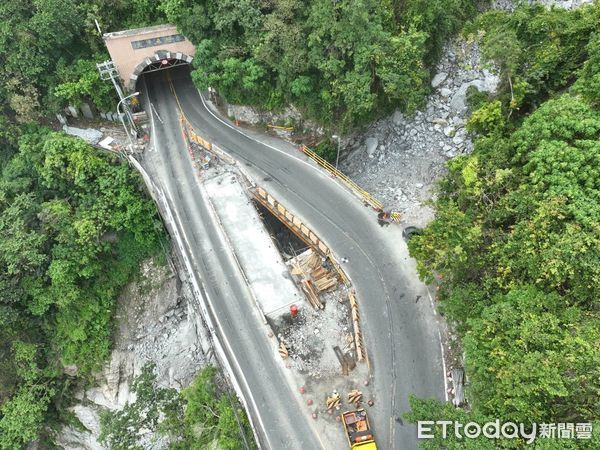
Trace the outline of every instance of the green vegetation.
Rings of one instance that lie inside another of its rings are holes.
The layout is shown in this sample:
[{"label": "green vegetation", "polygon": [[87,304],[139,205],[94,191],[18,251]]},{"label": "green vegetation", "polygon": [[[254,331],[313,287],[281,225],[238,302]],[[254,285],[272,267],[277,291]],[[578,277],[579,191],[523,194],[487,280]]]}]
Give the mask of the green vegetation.
[{"label": "green vegetation", "polygon": [[338,143],[331,140],[325,140],[316,145],[313,150],[318,155],[329,162],[334,163],[336,159],[338,147]]},{"label": "green vegetation", "polygon": [[[132,430],[148,430],[171,438],[171,450],[179,450],[217,448],[225,450],[236,450],[241,448],[241,443],[244,439],[250,448],[256,448],[248,421],[238,402],[216,385],[216,369],[210,366],[203,369],[189,387],[179,393],[173,389],[157,387],[154,366],[146,365],[139,376],[135,378],[132,389],[136,396],[136,401],[125,406],[121,411],[105,413],[100,420],[102,429],[100,441],[111,449],[143,449],[145,440]],[[244,436],[239,435],[243,429]]]},{"label": "green vegetation", "polygon": [[[165,22],[157,3],[146,0],[121,1],[87,0],[6,0],[0,7],[0,272],[0,449],[19,449],[32,440],[49,437],[45,430],[65,421],[76,423],[65,409],[70,405],[73,387],[89,381],[94,370],[99,369],[110,353],[115,301],[123,286],[137,271],[141,260],[160,251],[164,231],[152,203],[144,194],[142,179],[114,156],[100,152],[80,140],[56,133],[41,125],[64,107],[88,102],[103,110],[115,110],[117,100],[111,85],[100,80],[95,63],[109,59],[93,19],[97,19],[105,32]],[[104,439],[111,448],[131,448],[138,444],[128,426],[159,428],[159,413],[168,416],[176,448],[206,448],[207,442],[228,449],[239,448],[237,417],[244,424],[250,446],[254,441],[237,402],[234,410],[226,393],[216,387],[212,369],[203,372],[199,379],[180,396],[173,390],[154,388],[152,368],[147,368],[133,386],[139,401],[105,421]],[[77,376],[65,376],[65,367],[77,367]],[[207,407],[216,415],[203,416]]]},{"label": "green vegetation", "polygon": [[[88,101],[101,108],[114,110],[116,103],[110,86],[100,80],[94,63],[106,58],[92,18],[98,18],[104,26],[119,27],[147,23],[157,18],[147,1],[119,2],[59,0],[6,0],[0,7],[0,250],[0,449],[15,449],[43,434],[43,428],[64,416],[73,383],[86,378],[106,360],[110,350],[114,302],[122,287],[136,271],[141,260],[157,252],[164,232],[151,201],[144,196],[142,179],[112,156],[100,153],[80,140],[58,134],[40,125],[63,106]],[[79,370],[76,379],[65,376],[63,368],[75,364]],[[102,23],[102,18],[110,18],[111,23]]]},{"label": "green vegetation", "polygon": [[131,389],[136,398],[135,403],[128,403],[120,410],[115,412],[105,411],[101,417],[101,432],[99,442],[111,449],[143,449],[144,438],[136,433],[137,430],[147,430],[154,432],[158,430],[162,418],[166,417],[167,421],[179,417],[183,414],[183,405],[179,394],[175,389],[156,387],[155,365],[149,363],[144,366],[140,374],[134,379]]},{"label": "green vegetation", "polygon": [[101,82],[94,63],[107,59],[103,42],[96,29],[95,18],[105,32],[163,22],[163,18],[155,3],[148,0],[116,1],[90,0],[3,0],[0,11],[0,111],[23,123],[36,122],[72,102],[88,101],[101,108],[114,111],[116,104],[116,96],[106,83]]},{"label": "green vegetation", "polygon": [[292,102],[306,115],[329,127],[345,129],[365,123],[398,107],[411,112],[422,104],[429,87],[429,70],[447,37],[459,29],[464,20],[473,16],[476,2],[468,0],[384,0],[351,0],[339,1],[323,0],[227,1],[201,0],[163,0],[161,6],[168,20],[177,24],[182,31],[197,47],[193,79],[201,87],[214,86],[229,102],[247,104],[274,110]]},{"label": "green vegetation", "polygon": [[[156,253],[164,232],[138,176],[112,156],[101,154],[81,141],[51,131],[43,125],[66,105],[89,102],[102,109],[115,110],[116,101],[111,87],[100,80],[94,64],[107,58],[94,18],[105,32],[172,21],[198,46],[192,78],[200,87],[213,86],[230,101],[275,110],[293,102],[304,115],[335,131],[350,130],[398,108],[410,112],[422,105],[429,88],[430,71],[446,39],[476,15],[474,0],[218,0],[117,0],[4,0],[0,6],[0,420],[0,449],[15,449],[44,434],[44,427],[65,418],[72,384],[87,380],[109,355],[115,298],[143,258]],[[480,42],[484,56],[502,70],[500,91],[492,98],[472,90],[467,93],[471,115],[467,129],[477,137],[474,154],[453,159],[440,186],[435,219],[422,233],[415,234],[409,245],[423,280],[439,282],[442,313],[455,322],[464,344],[472,410],[467,412],[429,400],[413,399],[409,419],[496,419],[532,422],[593,422],[600,431],[600,322],[597,292],[600,281],[600,138],[600,1],[593,5],[570,11],[522,6],[514,13],[490,12],[474,19],[463,32]],[[174,448],[240,448],[239,422],[253,445],[244,414],[215,380],[215,369],[206,369],[183,394],[156,387],[152,367],[146,367],[134,386],[139,399],[123,411],[103,418],[104,441],[115,449],[141,445],[132,429],[147,427],[170,436]],[[449,448],[490,449],[489,442],[442,442]],[[561,448],[599,448],[598,433],[592,441],[560,442]],[[325,158],[334,161],[336,142],[325,141],[316,150]],[[66,365],[77,365],[77,378],[64,375]],[[501,448],[518,448],[521,442],[500,442]],[[430,441],[423,445],[438,449],[442,441]]]},{"label": "green vegetation", "polygon": [[48,410],[55,408],[52,402],[67,382],[62,374],[62,366],[75,364],[79,369],[79,376],[84,377],[104,361],[110,350],[111,322],[115,298],[143,258],[158,251],[162,230],[153,205],[142,193],[143,183],[138,176],[114,157],[101,154],[83,141],[31,126],[17,139],[19,146],[3,148],[5,163],[0,181],[0,342],[1,365],[0,376],[0,448],[13,448],[36,437]]},{"label": "green vegetation", "polygon": [[[416,257],[423,280],[440,281],[440,308],[456,325],[463,338],[472,411],[466,418],[483,422],[496,419],[519,422],[596,422],[593,441],[560,441],[560,448],[597,448],[600,444],[600,313],[597,293],[600,282],[600,111],[598,107],[600,2],[572,12],[521,7],[515,14],[487,13],[476,22],[487,30],[483,39],[485,53],[501,66],[504,83],[497,97],[481,104],[472,115],[467,127],[478,134],[474,154],[451,160],[448,175],[441,181],[435,220],[408,244],[412,255]],[[414,399],[410,419],[452,419],[467,414],[434,402]],[[492,448],[482,441],[466,443],[454,441],[447,448]],[[519,448],[519,442],[500,442],[501,448]],[[438,448],[432,440],[423,447]]]},{"label": "green vegetation", "polygon": [[[580,69],[593,51],[594,41],[598,47],[597,35],[600,13],[596,2],[595,6],[579,8],[572,11],[557,9],[547,10],[542,6],[521,7],[511,14],[497,11],[484,14],[465,30],[474,34],[483,32],[482,46],[483,54],[498,65],[502,71],[502,99],[509,111],[531,112],[548,98],[559,93],[576,80]],[[599,64],[597,60],[590,59],[590,65]],[[596,33],[595,41],[590,39]],[[588,73],[592,76],[592,67]]]},{"label": "green vegetation", "polygon": [[[248,419],[239,402],[225,389],[218,386],[216,377],[217,373],[215,367],[206,367],[199,374],[189,387],[182,391],[182,396],[185,402],[185,409],[183,417],[179,416],[176,420],[165,423],[170,426],[179,431],[175,436],[180,439],[170,447],[174,450],[201,449],[209,448],[213,445],[224,450],[236,450],[243,447],[242,441],[246,443],[251,450],[256,448]],[[244,436],[241,435],[243,429]]]}]

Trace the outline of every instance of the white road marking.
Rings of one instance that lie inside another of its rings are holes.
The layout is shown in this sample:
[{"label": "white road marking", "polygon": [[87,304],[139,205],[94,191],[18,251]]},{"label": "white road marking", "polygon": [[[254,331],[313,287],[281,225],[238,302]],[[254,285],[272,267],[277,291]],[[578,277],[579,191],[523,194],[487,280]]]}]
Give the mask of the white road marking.
[{"label": "white road marking", "polygon": [[153,103],[150,102],[151,109],[151,113],[153,109],[158,119],[161,123],[161,124],[165,124],[164,123],[157,111]]},{"label": "white road marking", "polygon": [[[232,125],[215,114],[207,105],[201,91],[199,89],[198,92],[204,107],[213,117],[228,127],[240,134],[258,143],[268,147],[275,151],[284,155],[301,163],[314,170],[321,176],[327,179],[331,179],[324,171],[310,163],[296,156],[292,155],[285,151],[277,148],[248,134],[247,134],[240,129]],[[343,188],[343,186],[338,183],[335,183],[339,186]],[[343,190],[347,192],[345,188]]]},{"label": "white road marking", "polygon": [[[445,355],[442,338],[440,328],[438,325],[436,328],[437,329],[438,337],[440,345],[441,352],[443,373],[444,387],[444,396],[447,403],[449,401],[448,386],[447,373],[447,369],[445,361]],[[427,291],[434,315],[438,315],[437,314],[433,300],[430,292],[427,286]]]}]

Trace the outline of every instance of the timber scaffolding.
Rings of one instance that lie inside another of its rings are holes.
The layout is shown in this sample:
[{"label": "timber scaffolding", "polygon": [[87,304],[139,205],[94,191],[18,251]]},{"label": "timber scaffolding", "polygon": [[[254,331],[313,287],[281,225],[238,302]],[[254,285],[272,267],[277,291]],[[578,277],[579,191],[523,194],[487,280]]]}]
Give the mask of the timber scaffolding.
[{"label": "timber scaffolding", "polygon": [[300,286],[303,292],[314,309],[323,309],[324,307],[319,297],[320,293],[337,287],[339,275],[329,270],[323,264],[328,262],[323,259],[311,248],[307,250],[289,261],[292,275],[298,277]]},{"label": "timber scaffolding", "polygon": [[310,247],[329,261],[337,272],[342,283],[349,284],[349,281],[346,275],[334,258],[329,248],[312,230],[290,211],[286,208],[260,186],[256,186],[251,192],[255,199],[260,203],[298,237]]},{"label": "timber scaffolding", "polygon": [[[290,261],[292,268],[291,273],[299,277],[301,281],[300,286],[310,304],[316,309],[323,309],[323,305],[319,298],[319,294],[337,286],[339,280],[346,288],[350,289],[347,294],[351,309],[352,321],[354,332],[354,344],[358,361],[364,361],[367,357],[362,335],[355,291],[351,289],[348,277],[333,256],[329,248],[312,230],[290,211],[288,210],[264,189],[256,185],[251,191],[255,199],[276,217],[298,237],[309,246],[309,250],[297,256]],[[329,266],[334,270],[328,270],[325,266]]]}]

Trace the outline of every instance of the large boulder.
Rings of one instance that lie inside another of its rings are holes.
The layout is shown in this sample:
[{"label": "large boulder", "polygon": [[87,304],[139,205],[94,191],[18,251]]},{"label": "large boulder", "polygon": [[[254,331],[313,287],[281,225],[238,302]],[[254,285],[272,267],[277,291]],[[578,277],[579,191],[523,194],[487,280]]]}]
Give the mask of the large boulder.
[{"label": "large boulder", "polygon": [[369,156],[373,156],[377,148],[379,141],[378,143],[378,138],[374,137],[370,137],[365,140],[366,149]]},{"label": "large boulder", "polygon": [[399,110],[396,110],[393,115],[392,120],[394,124],[394,125],[399,126],[403,124],[404,124],[405,120],[403,113]]},{"label": "large boulder", "polygon": [[62,448],[68,450],[102,450],[106,448],[97,441],[100,431],[100,419],[98,410],[94,407],[83,406],[78,404],[73,407],[69,408],[70,412],[74,415],[83,427],[80,430],[77,426],[69,425],[63,427],[61,431],[55,435],[56,444]]},{"label": "large boulder", "polygon": [[463,83],[455,93],[450,102],[450,107],[452,111],[458,115],[463,115],[467,112],[466,95],[467,91],[470,86],[475,86],[479,91],[490,92],[495,92],[499,82],[498,76],[492,74],[488,71],[484,71],[484,78]]},{"label": "large boulder", "polygon": [[445,81],[448,76],[449,75],[445,72],[438,72],[433,78],[431,84],[433,88],[437,88],[439,86]]}]

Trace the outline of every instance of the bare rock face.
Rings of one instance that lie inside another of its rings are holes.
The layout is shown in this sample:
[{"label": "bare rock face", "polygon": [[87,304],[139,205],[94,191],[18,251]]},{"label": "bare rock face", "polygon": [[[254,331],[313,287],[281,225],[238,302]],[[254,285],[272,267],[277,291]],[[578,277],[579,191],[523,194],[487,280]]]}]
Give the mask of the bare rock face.
[{"label": "bare rock face", "polygon": [[398,111],[389,117],[375,122],[363,133],[349,139],[349,144],[342,161],[342,167],[358,184],[383,202],[386,208],[400,211],[404,220],[413,225],[424,226],[433,216],[433,210],[424,202],[432,196],[431,185],[445,172],[445,164],[448,159],[472,151],[472,144],[464,128],[467,111],[466,93],[469,86],[475,86],[481,91],[494,92],[498,84],[498,76],[492,71],[484,68],[477,44],[458,39],[447,44],[437,67],[437,73],[432,80],[433,91],[429,97],[426,106],[412,116],[402,114]]},{"label": "bare rock face", "polygon": [[[548,8],[555,7],[562,9],[572,10],[585,5],[592,4],[594,0],[537,0],[537,3],[541,4]],[[507,11],[513,11],[519,2],[512,0],[494,0],[492,4],[495,9],[499,9]],[[529,3],[534,3],[536,0],[530,0]]]},{"label": "bare rock face", "polygon": [[71,426],[66,426],[61,430],[55,444],[62,446],[61,447],[66,450],[105,450],[105,447],[98,443],[95,437],[88,431],[82,431]]},{"label": "bare rock face", "polygon": [[479,91],[486,92],[495,92],[499,83],[499,77],[490,73],[487,69],[484,73],[484,78],[475,80],[461,84],[458,90],[454,94],[451,100],[450,105],[451,110],[462,117],[467,113],[466,97],[467,89],[472,86],[476,87]]},{"label": "bare rock face", "polygon": [[302,115],[293,105],[278,113],[267,111],[263,111],[249,106],[241,105],[227,104],[227,115],[232,118],[251,125],[257,125],[261,123],[266,123],[285,122],[289,121],[298,122],[302,120]]},{"label": "bare rock face", "polygon": [[97,442],[100,431],[100,411],[121,409],[125,404],[135,402],[135,397],[130,388],[133,379],[147,362],[153,362],[156,366],[158,386],[180,389],[188,385],[204,363],[210,347],[207,331],[197,325],[203,323],[193,308],[193,299],[187,285],[179,281],[167,265],[160,265],[150,258],[141,265],[139,276],[125,287],[118,301],[115,317],[116,323],[113,350],[109,360],[99,372],[95,374],[96,385],[76,393],[79,402],[69,409],[81,423],[81,427],[65,426],[55,437],[57,444],[67,449],[77,449],[96,450],[105,448]]}]

